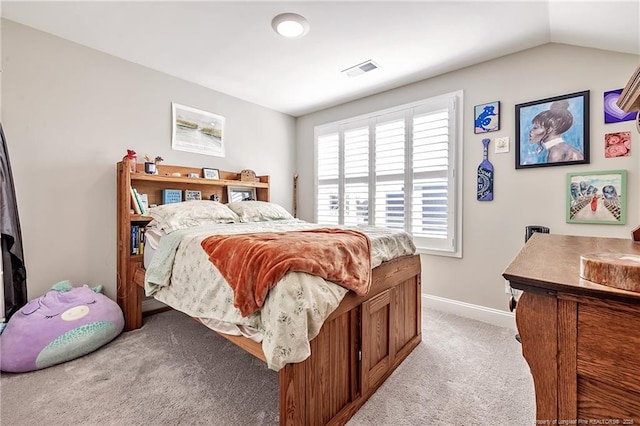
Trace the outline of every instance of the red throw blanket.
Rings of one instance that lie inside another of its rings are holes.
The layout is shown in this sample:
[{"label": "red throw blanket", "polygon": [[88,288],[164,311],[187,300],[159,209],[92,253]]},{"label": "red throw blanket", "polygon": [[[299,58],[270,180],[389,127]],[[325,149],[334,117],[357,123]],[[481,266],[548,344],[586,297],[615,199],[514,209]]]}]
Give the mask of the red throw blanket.
[{"label": "red throw blanket", "polygon": [[234,306],[240,310],[243,316],[247,316],[261,308],[268,292],[288,272],[293,271],[309,273],[337,283],[361,296],[368,294],[371,280],[371,269],[370,242],[367,236],[358,231],[328,228],[321,228],[312,230],[231,235],[217,235],[208,237],[200,243],[211,261],[234,290]]}]

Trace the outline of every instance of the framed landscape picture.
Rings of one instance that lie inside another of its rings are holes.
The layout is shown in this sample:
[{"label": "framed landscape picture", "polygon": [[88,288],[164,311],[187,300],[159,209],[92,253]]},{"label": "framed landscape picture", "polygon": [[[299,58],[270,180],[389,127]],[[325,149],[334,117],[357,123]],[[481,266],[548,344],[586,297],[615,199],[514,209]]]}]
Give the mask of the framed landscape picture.
[{"label": "framed landscape picture", "polygon": [[626,223],[626,213],[627,195],[626,191],[627,181],[627,170],[614,170],[609,171],[571,173],[567,174],[566,223],[612,224],[622,225]]},{"label": "framed landscape picture", "polygon": [[589,135],[589,91],[584,91],[515,105],[516,129],[516,161],[515,168],[519,169],[548,166],[554,166],[578,164],[588,164],[590,152]]},{"label": "framed landscape picture", "polygon": [[223,157],[225,156],[225,147],[223,138],[225,118],[222,116],[188,106],[172,103],[172,149],[194,153]]}]

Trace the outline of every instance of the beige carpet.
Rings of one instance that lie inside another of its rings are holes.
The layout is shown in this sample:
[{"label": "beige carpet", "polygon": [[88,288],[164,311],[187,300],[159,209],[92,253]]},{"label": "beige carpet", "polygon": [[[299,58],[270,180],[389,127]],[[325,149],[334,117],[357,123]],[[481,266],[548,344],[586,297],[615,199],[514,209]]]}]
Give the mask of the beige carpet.
[{"label": "beige carpet", "polygon": [[[111,343],[84,357],[43,370],[21,374],[2,373],[0,377],[0,424],[9,426],[40,425],[278,425],[277,373],[269,370],[259,361],[181,313],[171,311],[146,318],[144,328],[123,334]],[[370,425],[533,425],[535,406],[532,380],[512,330],[426,309],[423,313],[423,341],[409,357],[349,422],[349,426]]]}]

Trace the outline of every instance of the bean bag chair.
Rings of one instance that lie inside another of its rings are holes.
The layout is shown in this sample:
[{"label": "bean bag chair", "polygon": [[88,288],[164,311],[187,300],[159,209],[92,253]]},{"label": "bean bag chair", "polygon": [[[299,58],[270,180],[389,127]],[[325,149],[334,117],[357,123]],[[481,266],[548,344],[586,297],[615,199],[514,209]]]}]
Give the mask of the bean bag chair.
[{"label": "bean bag chair", "polygon": [[0,336],[0,370],[14,373],[31,371],[44,368],[74,359],[96,350],[118,336],[124,328],[124,318],[120,307],[113,301],[101,293],[102,286],[91,288],[86,285],[74,288],[69,281],[63,281],[54,285],[50,291],[28,303],[11,317]]}]

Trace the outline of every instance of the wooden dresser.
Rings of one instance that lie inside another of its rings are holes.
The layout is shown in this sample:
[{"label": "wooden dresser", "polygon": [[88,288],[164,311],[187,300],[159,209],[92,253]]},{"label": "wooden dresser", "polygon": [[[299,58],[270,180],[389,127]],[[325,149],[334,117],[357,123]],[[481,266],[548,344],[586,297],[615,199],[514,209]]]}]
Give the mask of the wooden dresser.
[{"label": "wooden dresser", "polygon": [[640,254],[640,243],[624,239],[569,236],[537,233],[529,240],[503,273],[504,278],[510,281],[511,287],[524,291],[516,306],[516,321],[522,344],[523,355],[530,367],[535,387],[537,424],[640,424],[640,293],[621,290],[580,279],[580,255],[590,253],[617,253]]}]

